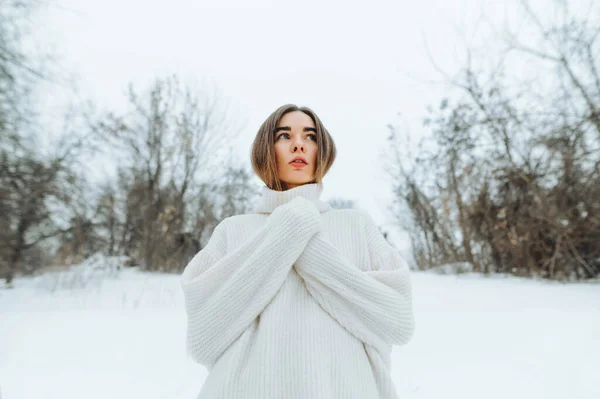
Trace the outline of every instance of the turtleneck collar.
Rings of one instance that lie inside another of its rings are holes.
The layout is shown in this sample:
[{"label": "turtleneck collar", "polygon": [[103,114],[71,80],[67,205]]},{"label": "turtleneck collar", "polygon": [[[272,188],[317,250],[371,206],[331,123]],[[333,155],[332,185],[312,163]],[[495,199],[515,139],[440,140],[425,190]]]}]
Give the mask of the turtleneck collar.
[{"label": "turtleneck collar", "polygon": [[302,185],[283,191],[278,191],[271,189],[265,185],[261,187],[261,196],[255,209],[255,213],[271,213],[279,206],[286,203],[297,196],[302,196],[315,203],[320,212],[330,211],[332,208],[329,204],[320,200],[320,196],[323,190],[323,183],[312,183]]}]

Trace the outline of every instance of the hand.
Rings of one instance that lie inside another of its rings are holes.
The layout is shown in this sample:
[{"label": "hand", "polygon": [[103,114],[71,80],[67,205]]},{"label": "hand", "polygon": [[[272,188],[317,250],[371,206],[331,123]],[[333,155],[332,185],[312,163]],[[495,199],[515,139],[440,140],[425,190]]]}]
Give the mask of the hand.
[{"label": "hand", "polygon": [[320,218],[320,212],[318,208],[315,203],[301,196],[297,196],[290,201],[285,205],[289,205],[292,208],[294,208],[303,212],[309,214],[314,217]]},{"label": "hand", "polygon": [[297,196],[285,204],[279,206],[274,210],[272,215],[283,214],[296,221],[303,224],[307,223],[314,227],[313,231],[316,232],[320,230],[321,216],[319,209],[315,203],[301,196]]}]

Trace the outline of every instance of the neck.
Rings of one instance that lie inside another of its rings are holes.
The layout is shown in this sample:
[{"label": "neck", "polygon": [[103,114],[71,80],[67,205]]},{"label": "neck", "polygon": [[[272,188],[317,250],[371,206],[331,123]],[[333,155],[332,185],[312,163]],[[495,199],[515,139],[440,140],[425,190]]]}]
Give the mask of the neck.
[{"label": "neck", "polygon": [[277,207],[286,203],[297,196],[302,196],[309,200],[314,202],[317,206],[320,212],[328,211],[332,209],[329,204],[320,200],[320,196],[323,189],[323,183],[310,183],[301,185],[282,191],[278,191],[268,188],[266,185],[261,188],[261,197],[255,209],[256,213],[272,213]]}]

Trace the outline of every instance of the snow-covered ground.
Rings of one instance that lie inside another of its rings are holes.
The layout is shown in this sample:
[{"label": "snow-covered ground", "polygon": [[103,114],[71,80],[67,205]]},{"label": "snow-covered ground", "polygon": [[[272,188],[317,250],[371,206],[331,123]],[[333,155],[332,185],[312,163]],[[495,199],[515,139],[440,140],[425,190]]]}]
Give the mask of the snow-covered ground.
[{"label": "snow-covered ground", "polygon": [[[109,271],[94,267],[96,260],[68,273],[54,272],[32,278],[17,279],[13,290],[0,289],[0,399],[157,398],[192,399],[197,395],[206,375],[205,369],[188,359],[185,352],[185,316],[178,276],[142,273],[135,270]],[[400,398],[525,399],[600,399],[600,284],[560,284],[497,276],[489,278],[474,275],[444,276],[426,273],[413,273],[414,299],[417,327],[414,338],[408,345],[393,349],[392,372]]]}]

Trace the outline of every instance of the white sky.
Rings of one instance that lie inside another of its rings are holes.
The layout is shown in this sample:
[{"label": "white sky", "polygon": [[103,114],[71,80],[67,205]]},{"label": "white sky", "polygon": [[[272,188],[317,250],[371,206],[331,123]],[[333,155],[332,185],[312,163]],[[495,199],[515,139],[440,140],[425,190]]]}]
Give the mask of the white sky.
[{"label": "white sky", "polygon": [[[384,213],[391,200],[391,187],[384,175],[381,153],[386,147],[387,124],[403,124],[416,138],[423,133],[421,125],[427,104],[437,104],[449,88],[428,82],[442,80],[432,67],[423,43],[425,34],[431,52],[440,65],[454,73],[464,53],[464,43],[460,37],[462,28],[467,41],[480,42],[483,38],[477,21],[483,16],[501,25],[508,16],[508,2],[457,0],[336,2],[305,1],[301,2],[224,0],[215,1],[171,0],[167,1],[61,0],[44,21],[45,33],[55,43],[65,70],[76,74],[81,95],[105,106],[118,107],[129,82],[147,85],[154,77],[177,73],[185,79],[209,79],[215,82],[245,125],[233,146],[249,167],[249,148],[259,125],[278,106],[288,102],[308,106],[316,111],[334,138],[338,149],[337,161],[325,179],[323,199],[338,197],[355,200],[358,206],[365,209],[382,225],[391,219]],[[47,98],[49,105],[62,89],[57,88]]]}]

